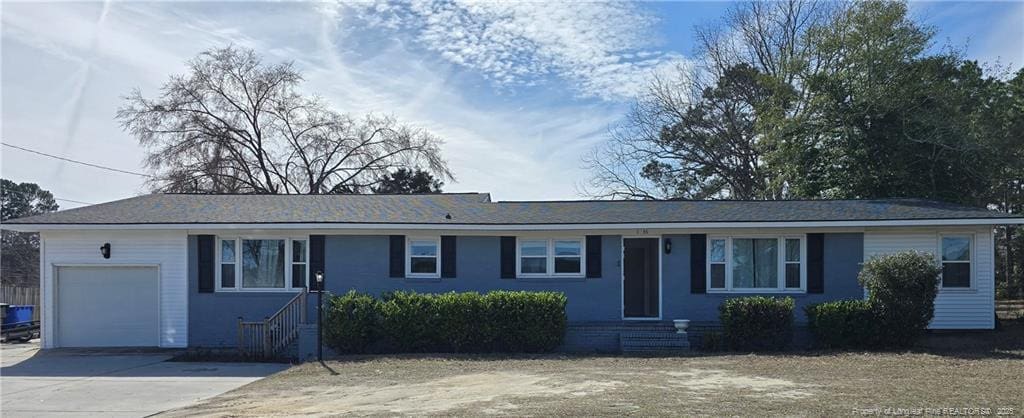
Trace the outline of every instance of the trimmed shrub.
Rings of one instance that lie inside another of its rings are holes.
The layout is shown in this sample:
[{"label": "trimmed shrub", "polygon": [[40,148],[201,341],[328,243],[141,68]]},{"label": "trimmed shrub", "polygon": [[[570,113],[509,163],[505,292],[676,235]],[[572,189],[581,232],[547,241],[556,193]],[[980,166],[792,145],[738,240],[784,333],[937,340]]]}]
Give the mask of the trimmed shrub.
[{"label": "trimmed shrub", "polygon": [[432,294],[423,294],[412,292],[400,291],[386,294],[381,298],[381,328],[384,339],[383,345],[390,351],[403,352],[476,352],[487,351],[489,345],[494,338],[490,325],[481,324],[480,318],[484,318],[486,314],[486,297],[476,292]]},{"label": "trimmed shrub", "polygon": [[328,296],[324,310],[324,341],[326,345],[339,352],[354,353],[362,353],[370,351],[372,345],[379,337],[380,309],[379,302],[370,295],[359,293],[353,290],[343,295]]},{"label": "trimmed shrub", "polygon": [[727,299],[721,304],[719,308],[725,343],[728,349],[746,351],[765,351],[782,350],[788,347],[792,340],[793,334],[793,319],[794,301],[791,297],[780,298],[756,296]]},{"label": "trimmed shrub", "polygon": [[700,339],[701,345],[701,351],[708,352],[715,352],[725,350],[725,345],[723,335],[721,332],[715,331],[707,331],[702,334]]},{"label": "trimmed shrub", "polygon": [[493,327],[480,321],[487,313],[487,305],[486,301],[489,296],[473,292],[463,293],[451,293],[433,295],[436,319],[435,326],[444,332],[435,334],[435,345],[442,351],[467,352],[477,352],[488,351],[488,347],[494,339]]},{"label": "trimmed shrub", "polygon": [[425,294],[403,291],[384,294],[380,299],[354,292],[331,298],[325,322],[326,341],[329,347],[340,353],[385,352],[486,352],[490,351],[535,352],[552,350],[562,343],[566,331],[565,297],[562,293],[497,291],[482,295],[474,292],[461,293]]},{"label": "trimmed shrub", "polygon": [[379,302],[381,316],[380,331],[386,351],[405,352],[424,352],[437,351],[438,340],[442,338],[441,331],[436,328],[439,321],[435,307],[436,304],[431,294],[419,294],[414,292],[399,291],[384,294]]},{"label": "trimmed shrub", "polygon": [[934,314],[934,302],[938,289],[940,270],[932,254],[909,251],[873,258],[864,263],[858,279],[862,286],[866,287],[879,326],[878,333],[880,344],[888,346],[905,347],[912,345],[923,335]]},{"label": "trimmed shrub", "polygon": [[841,300],[805,306],[804,310],[808,319],[808,327],[818,346],[824,348],[865,348],[879,345],[878,336],[880,332],[876,313],[872,304],[866,300]]},{"label": "trimmed shrub", "polygon": [[484,296],[487,314],[485,324],[491,327],[495,336],[493,349],[497,351],[512,352],[539,352],[552,350],[561,344],[565,335],[567,321],[565,311],[567,300],[564,294],[555,292],[537,292],[493,291]]}]

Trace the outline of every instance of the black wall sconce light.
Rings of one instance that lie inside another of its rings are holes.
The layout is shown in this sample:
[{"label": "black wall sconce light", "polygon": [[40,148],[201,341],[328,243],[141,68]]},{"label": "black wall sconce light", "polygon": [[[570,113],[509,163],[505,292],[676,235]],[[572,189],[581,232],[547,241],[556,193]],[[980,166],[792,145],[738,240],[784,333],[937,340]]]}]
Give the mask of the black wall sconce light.
[{"label": "black wall sconce light", "polygon": [[672,247],[672,243],[671,239],[667,238],[664,241],[664,250],[665,254],[671,254]]},{"label": "black wall sconce light", "polygon": [[105,243],[104,245],[100,246],[100,250],[101,254],[105,259],[109,259],[111,255],[111,244],[109,243]]}]

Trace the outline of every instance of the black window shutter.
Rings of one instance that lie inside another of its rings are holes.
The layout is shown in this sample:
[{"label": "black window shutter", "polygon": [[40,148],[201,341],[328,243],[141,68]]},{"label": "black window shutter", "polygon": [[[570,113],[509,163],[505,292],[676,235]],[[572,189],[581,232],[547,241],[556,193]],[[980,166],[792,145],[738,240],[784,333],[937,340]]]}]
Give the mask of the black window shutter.
[{"label": "black window shutter", "polygon": [[807,287],[807,293],[824,293],[824,234],[818,233],[807,235]]},{"label": "black window shutter", "polygon": [[197,253],[198,271],[198,292],[203,293],[212,293],[215,288],[215,270],[216,266],[215,253],[215,237],[212,235],[199,235],[197,238],[198,255]]},{"label": "black window shutter", "polygon": [[441,236],[441,274],[442,278],[456,278],[456,260],[457,262],[456,240],[456,236]]},{"label": "black window shutter", "polygon": [[602,277],[602,257],[602,236],[598,235],[588,235],[586,238],[586,278],[598,278]]},{"label": "black window shutter", "polygon": [[[307,273],[309,277],[311,290],[324,290],[317,283],[315,277],[317,272],[324,272],[325,268],[325,235],[310,235],[309,240],[309,249],[310,253],[309,264],[309,270]],[[324,273],[324,285],[329,278]],[[298,284],[299,288],[305,284]]]},{"label": "black window shutter", "polygon": [[405,275],[405,235],[390,235],[390,245],[389,276],[393,278],[403,278]]},{"label": "black window shutter", "polygon": [[501,270],[500,277],[503,279],[515,279],[515,257],[516,251],[515,247],[516,243],[516,237],[502,236],[504,237],[500,237],[500,260]]},{"label": "black window shutter", "polygon": [[706,234],[690,234],[690,260],[691,266],[690,270],[691,293],[698,294],[706,293]]}]

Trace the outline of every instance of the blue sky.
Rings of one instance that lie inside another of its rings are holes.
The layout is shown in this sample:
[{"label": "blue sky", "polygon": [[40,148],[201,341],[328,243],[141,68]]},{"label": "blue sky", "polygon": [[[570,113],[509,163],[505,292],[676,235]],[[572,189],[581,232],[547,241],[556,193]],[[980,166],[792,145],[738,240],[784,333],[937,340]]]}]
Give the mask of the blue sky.
[{"label": "blue sky", "polygon": [[[152,97],[169,75],[184,72],[184,61],[205,49],[230,43],[256,49],[269,61],[293,61],[306,75],[305,89],[330,101],[336,109],[356,114],[372,112],[394,115],[402,121],[429,129],[446,140],[443,150],[457,178],[445,191],[489,191],[498,200],[577,198],[587,176],[580,157],[605,140],[608,127],[620,120],[649,75],[687,62],[693,53],[693,26],[717,20],[731,4],[723,2],[617,3],[476,3],[420,2],[412,4],[362,3],[25,3],[5,2],[0,10],[0,87],[3,142],[99,164],[141,172],[144,152],[113,118],[122,96],[135,87]],[[965,49],[968,58],[1019,66],[1024,62],[1024,2],[911,2],[911,13],[940,30],[937,39]],[[4,147],[0,174],[13,180],[37,182],[60,198],[96,203],[131,196],[146,191],[141,177],[96,170]],[[62,200],[63,208],[79,205]]]}]

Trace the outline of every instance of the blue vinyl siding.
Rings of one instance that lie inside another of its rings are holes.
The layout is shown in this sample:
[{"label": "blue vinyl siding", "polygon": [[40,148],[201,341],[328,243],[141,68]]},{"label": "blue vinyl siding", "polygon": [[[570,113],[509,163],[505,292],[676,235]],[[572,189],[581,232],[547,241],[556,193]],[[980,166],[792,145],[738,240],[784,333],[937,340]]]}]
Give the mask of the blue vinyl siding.
[{"label": "blue vinyl siding", "polygon": [[440,279],[405,279],[388,277],[388,236],[328,236],[325,243],[326,263],[325,272],[326,289],[335,293],[343,293],[353,289],[374,295],[396,290],[411,290],[427,293],[473,291],[484,292],[496,289],[564,292],[568,299],[567,312],[570,320],[587,321],[602,321],[619,320],[621,271],[618,263],[621,251],[621,240],[619,236],[604,236],[602,244],[602,278],[500,279],[500,236],[457,236],[457,277]]},{"label": "blue vinyl siding", "polygon": [[[564,292],[568,299],[567,313],[570,322],[615,322],[621,320],[622,292],[621,263],[622,243],[620,235],[607,235],[602,238],[602,278],[500,279],[500,236],[457,236],[457,277],[440,279],[406,279],[389,277],[389,236],[328,235],[325,241],[325,288],[336,295],[352,289],[374,295],[396,290],[411,290],[427,293],[455,291],[473,291],[484,292],[497,289]],[[273,313],[294,295],[286,292],[260,293],[241,292],[227,293],[197,293],[197,245],[195,236],[189,236],[189,346],[232,346],[236,345],[237,319],[240,315],[247,320],[258,320]],[[690,294],[689,235],[665,235],[673,241],[672,254],[662,254],[662,287],[663,320],[688,319],[697,322],[717,322],[718,306],[725,299],[750,294]],[[823,294],[791,294],[797,303],[796,320],[804,323],[803,305],[837,299],[863,297],[863,291],[856,280],[863,257],[863,233],[831,233],[825,235],[825,290]],[[314,303],[310,303],[310,322],[315,319]]]}]

